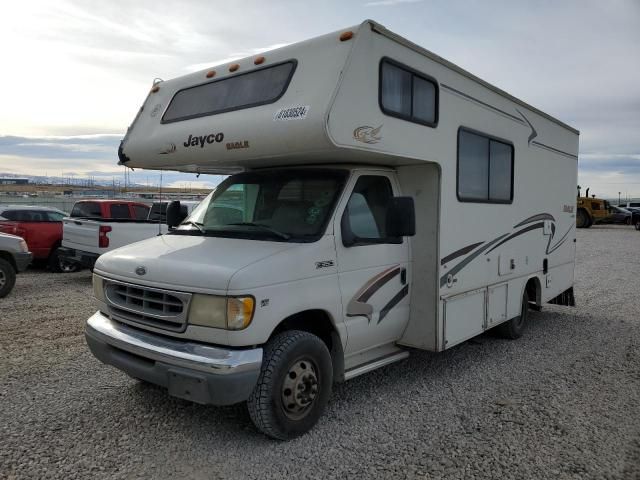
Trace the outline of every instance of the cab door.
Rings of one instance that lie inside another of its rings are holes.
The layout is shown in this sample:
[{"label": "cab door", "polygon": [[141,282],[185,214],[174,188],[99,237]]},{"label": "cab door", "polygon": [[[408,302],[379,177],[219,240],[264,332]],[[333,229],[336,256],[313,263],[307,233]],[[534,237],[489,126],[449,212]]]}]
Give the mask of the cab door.
[{"label": "cab door", "polygon": [[334,226],[337,256],[339,285],[342,299],[344,321],[348,332],[348,340],[345,353],[349,355],[395,341],[402,335],[409,318],[409,287],[408,282],[409,245],[406,238],[391,238],[386,235],[387,210],[391,197],[399,195],[395,177],[392,172],[372,171],[359,171],[351,177],[348,187],[349,194],[340,203]]}]

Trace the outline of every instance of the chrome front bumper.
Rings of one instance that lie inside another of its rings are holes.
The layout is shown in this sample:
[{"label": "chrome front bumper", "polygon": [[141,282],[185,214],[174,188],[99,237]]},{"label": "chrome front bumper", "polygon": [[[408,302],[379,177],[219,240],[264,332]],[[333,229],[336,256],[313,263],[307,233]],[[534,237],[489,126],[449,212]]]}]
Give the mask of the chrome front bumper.
[{"label": "chrome front bumper", "polygon": [[100,312],[96,312],[87,322],[85,330],[86,340],[93,354],[104,363],[112,365],[126,372],[131,376],[168,388],[171,395],[190,400],[198,403],[222,405],[237,403],[247,399],[255,386],[260,372],[263,352],[262,348],[246,349],[230,349],[211,346],[205,344],[163,336],[137,329],[114,321]]}]

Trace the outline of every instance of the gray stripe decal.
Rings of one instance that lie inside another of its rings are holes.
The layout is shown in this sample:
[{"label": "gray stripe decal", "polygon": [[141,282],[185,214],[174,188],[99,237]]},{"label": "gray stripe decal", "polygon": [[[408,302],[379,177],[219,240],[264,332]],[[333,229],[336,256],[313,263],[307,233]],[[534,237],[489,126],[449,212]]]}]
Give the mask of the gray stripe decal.
[{"label": "gray stripe decal", "polygon": [[510,235],[502,241],[486,252],[485,255],[489,253],[503,244],[523,234],[536,229],[541,229],[544,227],[544,223],[536,223],[524,228],[519,231],[515,233]]},{"label": "gray stripe decal", "polygon": [[485,242],[479,242],[467,246],[460,249],[444,257],[441,261],[441,265],[443,265],[454,259],[471,251],[475,248]]},{"label": "gray stripe decal", "polygon": [[568,157],[574,159],[578,160],[578,156],[563,151],[536,141],[532,141],[531,144],[551,151]]},{"label": "gray stripe decal", "polygon": [[378,324],[386,317],[390,310],[398,304],[408,293],[409,289],[409,285],[408,284],[403,287],[403,289],[399,292],[381,309],[380,314],[378,320]]},{"label": "gray stripe decal", "polygon": [[561,246],[567,239],[568,235],[571,231],[572,230],[572,226],[570,226],[569,229],[560,239],[554,246],[550,248],[551,238],[549,240],[546,251],[546,255],[551,253]]},{"label": "gray stripe decal", "polygon": [[530,145],[532,140],[536,137],[537,137],[537,132],[531,123],[520,110],[516,108],[516,111],[520,114],[531,129],[531,133],[529,137],[528,138],[528,144]]},{"label": "gray stripe decal", "polygon": [[546,213],[542,213],[530,217],[522,221],[513,227],[513,228],[517,228],[528,223],[531,223],[535,221],[542,220],[548,220],[555,221],[555,218],[550,214]]},{"label": "gray stripe decal", "polygon": [[462,97],[477,103],[490,109],[496,112],[506,116],[519,123],[524,124],[526,123],[520,118],[482,101],[445,84],[440,84],[441,88],[449,91]]},{"label": "gray stripe decal", "polygon": [[440,282],[440,288],[447,284],[447,276],[451,275],[455,276],[458,272],[479,255],[488,248],[508,235],[509,234],[503,234],[480,248],[475,252],[467,257],[450,270],[450,271],[441,277]]}]

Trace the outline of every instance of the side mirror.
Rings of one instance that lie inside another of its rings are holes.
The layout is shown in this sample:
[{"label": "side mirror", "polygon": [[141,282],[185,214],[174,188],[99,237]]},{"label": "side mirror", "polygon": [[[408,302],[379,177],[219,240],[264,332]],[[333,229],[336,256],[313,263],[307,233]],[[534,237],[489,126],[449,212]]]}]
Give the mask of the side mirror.
[{"label": "side mirror", "polygon": [[173,228],[180,224],[187,216],[187,209],[186,205],[182,206],[179,201],[173,201],[168,204],[166,211],[166,223],[169,228]]},{"label": "side mirror", "polygon": [[414,236],[416,232],[415,229],[415,208],[413,198],[409,197],[393,197],[390,201],[387,211],[386,218],[386,233],[388,237],[395,237]]}]

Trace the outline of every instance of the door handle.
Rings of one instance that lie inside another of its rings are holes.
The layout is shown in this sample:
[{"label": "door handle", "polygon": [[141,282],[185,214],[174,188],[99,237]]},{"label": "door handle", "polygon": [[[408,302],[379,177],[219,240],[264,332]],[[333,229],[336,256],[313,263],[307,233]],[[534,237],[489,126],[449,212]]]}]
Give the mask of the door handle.
[{"label": "door handle", "polygon": [[403,285],[406,284],[406,279],[407,273],[406,268],[401,268],[400,277],[401,282]]}]

